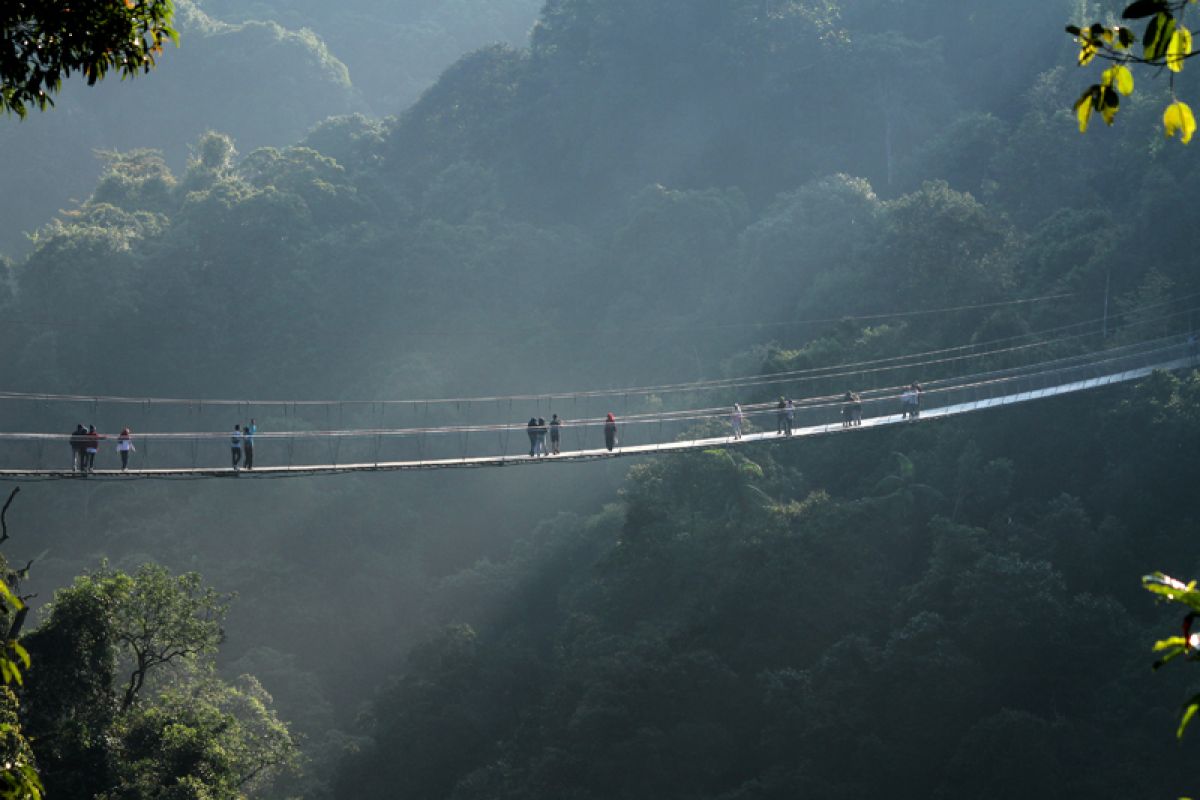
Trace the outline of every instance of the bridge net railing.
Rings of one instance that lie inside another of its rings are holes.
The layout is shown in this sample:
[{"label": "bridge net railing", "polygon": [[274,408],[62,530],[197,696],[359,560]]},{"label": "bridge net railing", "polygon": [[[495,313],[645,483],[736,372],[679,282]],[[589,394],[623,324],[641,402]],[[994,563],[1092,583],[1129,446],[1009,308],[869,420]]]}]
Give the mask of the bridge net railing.
[{"label": "bridge net railing", "polygon": [[[232,467],[231,418],[243,423],[256,415],[259,429],[253,443],[256,469],[321,465],[336,469],[352,466],[527,458],[532,446],[524,413],[547,420],[556,412],[562,419],[558,448],[563,455],[603,449],[605,409],[615,410],[618,420],[618,449],[636,447],[659,448],[674,442],[718,440],[731,435],[732,398],[743,398],[744,434],[774,433],[782,424],[776,392],[793,398],[793,430],[833,430],[842,426],[845,390],[859,393],[863,420],[891,420],[901,414],[901,396],[916,375],[921,377],[920,409],[924,415],[939,410],[955,413],[1128,379],[1155,367],[1177,368],[1197,365],[1197,342],[1192,334],[1182,333],[1117,343],[1091,350],[1063,346],[952,353],[948,358],[911,357],[738,381],[720,381],[659,393],[636,389],[629,392],[540,396],[416,402],[392,407],[379,403],[252,403],[96,400],[88,407],[70,409],[80,417],[114,406],[120,410],[97,445],[96,470],[119,469],[115,432],[141,413],[146,421],[134,433],[130,468],[206,471]],[[18,430],[0,433],[0,469],[70,472],[73,459],[69,434]],[[42,397],[31,400],[41,418],[57,400]]]}]

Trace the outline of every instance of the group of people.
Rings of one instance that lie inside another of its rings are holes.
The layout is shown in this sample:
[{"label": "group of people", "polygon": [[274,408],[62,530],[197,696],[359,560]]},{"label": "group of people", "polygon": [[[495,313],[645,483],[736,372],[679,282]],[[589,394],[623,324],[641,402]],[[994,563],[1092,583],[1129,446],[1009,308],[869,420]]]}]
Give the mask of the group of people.
[{"label": "group of people", "polygon": [[[94,470],[96,457],[101,441],[110,437],[99,433],[94,425],[85,426],[81,422],[69,437],[73,461],[72,471],[86,475]],[[232,464],[235,471],[242,468],[253,469],[254,459],[254,438],[257,431],[256,420],[252,419],[248,425],[235,424],[231,438]],[[116,450],[120,457],[122,471],[127,470],[131,453],[136,452],[131,429],[125,426],[116,438]]]},{"label": "group of people", "polygon": [[[100,441],[109,438],[99,433],[94,425],[85,425],[80,423],[68,438],[72,453],[73,472],[85,474],[93,472]],[[131,430],[126,426],[117,437],[116,449],[121,459],[121,470],[126,470],[128,466],[129,454],[137,450],[133,444]]]},{"label": "group of people", "polygon": [[[529,458],[534,458],[560,454],[561,433],[562,423],[557,414],[553,414],[548,424],[542,417],[531,417],[526,426],[530,442]],[[604,423],[604,437],[606,449],[611,452],[617,446],[617,424],[613,413],[609,412]],[[549,438],[549,447],[547,447],[547,434]]]},{"label": "group of people", "polygon": [[[562,420],[555,413],[548,423],[540,417],[531,417],[527,425],[531,458],[560,454]],[[86,426],[80,423],[70,437],[73,459],[73,471],[86,474],[93,471],[100,441],[109,438],[97,432],[94,425]],[[247,425],[234,424],[230,442],[232,467],[236,471],[243,469],[252,470],[254,465],[254,446],[257,427],[253,417]],[[780,396],[775,407],[778,435],[792,436],[795,414],[794,401]],[[862,401],[857,393],[848,390],[843,397],[842,414],[843,427],[862,425]],[[919,417],[921,386],[914,382],[901,393],[902,419],[914,419]],[[126,426],[116,438],[116,449],[120,456],[122,470],[127,470],[130,453],[136,451],[130,429]],[[609,412],[604,423],[604,437],[606,449],[611,452],[617,445],[617,425],[614,415]],[[735,403],[730,417],[733,439],[741,439],[745,415],[739,403]]]},{"label": "group of people", "polygon": [[248,424],[243,427],[239,424],[235,424],[231,437],[231,450],[232,466],[235,471],[239,471],[243,467],[248,470],[253,470],[254,456],[254,438],[257,432],[257,427],[253,417]]},{"label": "group of people", "polygon": [[[792,436],[795,414],[795,406],[793,400],[780,396],[775,408],[778,435]],[[730,418],[733,436],[734,439],[741,439],[743,423],[745,419],[745,415],[739,403],[735,403]]]},{"label": "group of people", "polygon": [[[560,451],[560,444],[561,422],[557,414],[553,414],[548,425],[544,419],[531,417],[527,425],[527,431],[530,441],[530,457],[539,457],[551,454],[558,455]],[[550,446],[548,450],[546,442],[547,433],[549,433]]]},{"label": "group of people", "polygon": [[843,395],[842,416],[842,427],[849,427],[861,425],[862,419],[862,404],[860,396],[856,392],[848,391]]},{"label": "group of people", "polygon": [[[843,428],[858,426],[862,425],[863,404],[860,395],[853,391],[846,391],[842,398],[841,415]],[[923,390],[919,383],[913,382],[900,394],[902,419],[916,419],[920,412],[920,400]],[[781,396],[775,406],[777,422],[777,434],[792,436],[795,411],[794,401]],[[746,416],[740,404],[735,403],[729,416],[734,440],[742,438],[743,426]]]},{"label": "group of people", "polygon": [[920,408],[920,396],[923,390],[919,383],[914,382],[903,391],[900,397],[901,401],[902,419],[915,419],[919,416]]}]

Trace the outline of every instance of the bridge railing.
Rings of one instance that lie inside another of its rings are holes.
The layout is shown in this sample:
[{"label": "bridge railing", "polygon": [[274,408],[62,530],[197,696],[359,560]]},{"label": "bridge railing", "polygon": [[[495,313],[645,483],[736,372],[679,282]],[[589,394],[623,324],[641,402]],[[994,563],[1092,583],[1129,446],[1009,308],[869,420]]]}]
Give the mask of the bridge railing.
[{"label": "bridge railing", "polygon": [[[519,421],[461,423],[453,420],[450,424],[424,424],[346,429],[259,431],[254,444],[256,467],[308,464],[342,465],[482,458],[520,458],[528,454],[530,445],[526,426]],[[1181,335],[1112,347],[1087,354],[1073,354],[1036,363],[940,378],[922,383],[921,408],[924,413],[953,407],[960,411],[987,407],[1004,399],[1036,398],[1070,385],[1088,381],[1098,384],[1122,379],[1156,365],[1191,366],[1197,364],[1196,344],[1190,337]],[[619,446],[656,445],[681,439],[727,436],[730,432],[730,408],[724,406],[668,411],[642,408],[619,418]],[[181,433],[140,433],[133,438],[137,449],[130,467],[204,470],[232,466],[230,431]],[[67,434],[7,433],[0,435],[0,469],[70,470],[73,457]],[[843,402],[839,393],[797,398],[793,427],[840,427]],[[567,420],[560,432],[560,448],[564,453],[603,448],[603,419]],[[899,416],[901,386],[884,386],[861,391],[864,419]],[[745,431],[775,431],[778,419],[773,401],[747,405]],[[95,467],[110,470],[120,465],[112,435],[100,443]]]}]

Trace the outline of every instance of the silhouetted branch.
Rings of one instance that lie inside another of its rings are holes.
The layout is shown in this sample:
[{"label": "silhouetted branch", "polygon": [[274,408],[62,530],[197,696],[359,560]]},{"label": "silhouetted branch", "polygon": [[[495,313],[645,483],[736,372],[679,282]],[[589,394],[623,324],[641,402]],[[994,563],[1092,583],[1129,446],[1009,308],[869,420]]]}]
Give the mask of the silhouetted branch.
[{"label": "silhouetted branch", "polygon": [[12,490],[8,499],[0,511],[0,543],[5,542],[8,538],[5,516],[9,507],[20,490],[19,485]]}]

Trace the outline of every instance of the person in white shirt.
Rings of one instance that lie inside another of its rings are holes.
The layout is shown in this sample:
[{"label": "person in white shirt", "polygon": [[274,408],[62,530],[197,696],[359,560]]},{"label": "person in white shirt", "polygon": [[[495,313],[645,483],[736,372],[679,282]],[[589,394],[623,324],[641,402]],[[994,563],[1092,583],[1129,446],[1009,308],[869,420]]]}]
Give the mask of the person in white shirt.
[{"label": "person in white shirt", "polygon": [[136,449],[132,442],[130,428],[124,427],[117,438],[117,450],[121,459],[121,468],[123,471],[127,469],[129,456],[131,452],[135,452]]},{"label": "person in white shirt", "polygon": [[235,471],[239,470],[239,464],[241,457],[241,452],[243,436],[240,424],[235,424],[231,437],[231,448],[232,466]]}]

